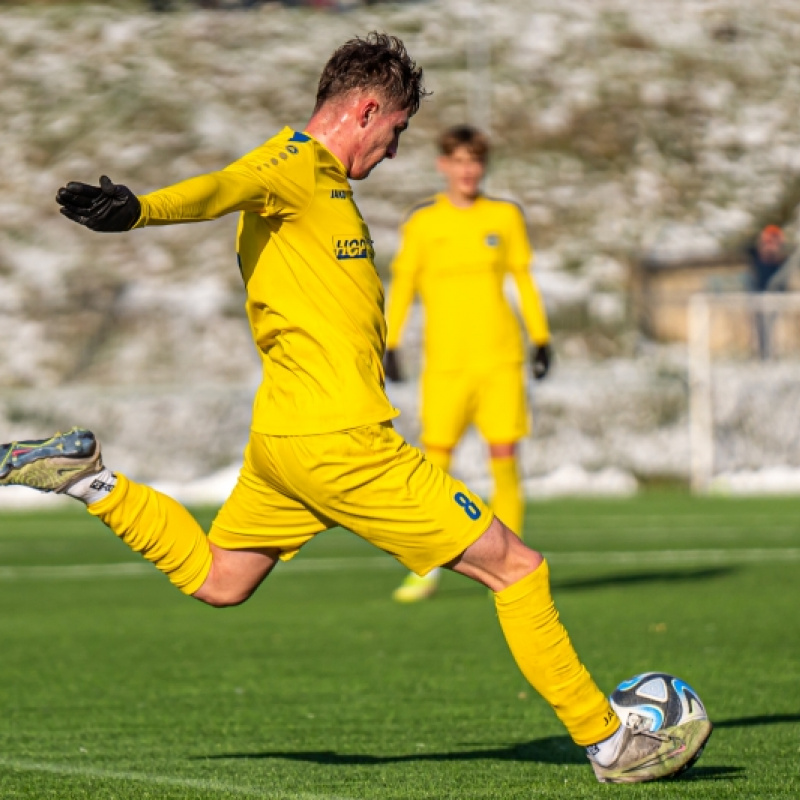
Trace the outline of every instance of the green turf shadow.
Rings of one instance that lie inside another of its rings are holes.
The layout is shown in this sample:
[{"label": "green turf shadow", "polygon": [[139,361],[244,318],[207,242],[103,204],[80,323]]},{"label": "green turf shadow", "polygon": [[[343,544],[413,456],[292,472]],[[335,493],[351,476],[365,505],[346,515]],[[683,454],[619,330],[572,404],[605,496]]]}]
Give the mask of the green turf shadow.
[{"label": "green turf shadow", "polygon": [[576,746],[568,736],[549,736],[522,743],[514,743],[496,747],[482,747],[467,750],[382,756],[366,754],[344,754],[332,750],[292,751],[276,750],[248,753],[239,752],[195,757],[204,760],[247,759],[259,760],[278,759],[315,763],[315,764],[344,766],[351,765],[366,766],[413,762],[462,762],[478,760],[533,762],[561,765],[587,763],[582,749]]},{"label": "green turf shadow", "polygon": [[735,718],[719,721],[714,721],[714,725],[715,729],[726,728],[742,728],[800,722],[800,713],[795,714],[783,714],[761,715],[746,717]]},{"label": "green turf shadow", "polygon": [[634,586],[650,583],[672,583],[710,580],[715,578],[728,577],[740,571],[739,567],[726,566],[687,570],[657,570],[634,572],[626,572],[583,578],[559,580],[552,580],[552,588],[558,590],[588,590],[612,586]]}]

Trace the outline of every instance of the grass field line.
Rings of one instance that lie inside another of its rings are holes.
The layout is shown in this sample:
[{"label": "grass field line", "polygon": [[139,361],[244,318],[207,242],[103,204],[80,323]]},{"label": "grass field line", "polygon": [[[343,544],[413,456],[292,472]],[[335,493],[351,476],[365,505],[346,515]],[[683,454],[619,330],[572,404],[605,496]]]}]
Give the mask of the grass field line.
[{"label": "grass field line", "polygon": [[[603,566],[626,565],[633,566],[659,564],[684,565],[793,562],[800,561],[800,548],[754,548],[718,549],[680,549],[668,550],[545,552],[548,561],[554,564]],[[0,581],[102,578],[155,576],[159,573],[147,562],[125,562],[104,564],[0,567]],[[275,574],[396,569],[401,567],[394,559],[384,556],[364,557],[301,558],[291,564],[278,569]]]},{"label": "grass field line", "polygon": [[[783,525],[791,525],[785,514],[762,512],[754,512],[744,509],[738,514],[736,508],[730,508],[725,515],[718,513],[676,513],[667,519],[665,513],[651,514],[641,514],[633,512],[626,514],[591,514],[591,527],[613,527],[632,525],[638,528],[655,528],[664,529],[666,520],[672,526],[689,526],[703,528],[731,525],[732,520],[737,523],[744,519],[751,524],[773,524],[775,520],[780,520]],[[547,515],[547,525],[552,528],[573,527],[586,529],[588,516],[584,515],[564,513],[557,516]],[[532,518],[536,517],[537,505],[533,503],[528,505],[527,512]]]},{"label": "grass field line", "polygon": [[[0,567],[0,581],[8,581],[32,579],[71,579],[117,577],[136,577],[158,575],[158,571],[149,563],[143,561],[115,563],[75,565],[60,565],[8,566]],[[281,574],[288,571],[299,572],[338,571],[388,569],[398,569],[400,565],[394,559],[383,556],[374,557],[330,558],[307,558],[299,560],[288,567],[278,568],[274,574]]]},{"label": "grass field line", "polygon": [[800,548],[742,548],[726,549],[717,548],[713,549],[693,549],[618,551],[594,552],[590,551],[562,552],[545,552],[548,561],[556,564],[571,565],[632,565],[669,564],[681,565],[688,564],[751,563],[769,563],[800,560]]},{"label": "grass field line", "polygon": [[0,758],[0,768],[26,772],[46,773],[63,776],[84,777],[117,781],[144,783],[247,796],[261,797],[265,800],[356,800],[354,798],[337,795],[297,792],[278,791],[265,787],[223,783],[217,781],[151,774],[142,772],[106,770],[94,767]]}]

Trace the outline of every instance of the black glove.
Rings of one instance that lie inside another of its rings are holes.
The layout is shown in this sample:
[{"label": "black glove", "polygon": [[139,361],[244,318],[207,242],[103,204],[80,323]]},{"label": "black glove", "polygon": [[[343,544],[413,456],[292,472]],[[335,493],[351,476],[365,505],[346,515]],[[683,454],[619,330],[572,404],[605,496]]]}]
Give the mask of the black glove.
[{"label": "black glove", "polygon": [[552,350],[549,344],[543,344],[535,347],[531,355],[531,362],[533,375],[536,380],[540,380],[544,378],[549,371],[552,359]]},{"label": "black glove", "polygon": [[403,382],[404,378],[402,374],[398,352],[396,349],[389,349],[385,351],[384,360],[384,369],[386,378],[390,381],[395,382]]},{"label": "black glove", "polygon": [[71,182],[57,191],[56,200],[62,207],[60,213],[72,220],[93,230],[103,232],[120,232],[130,230],[138,220],[141,214],[141,206],[139,200],[126,186],[116,185],[106,176],[101,176],[99,188],[79,182]]}]

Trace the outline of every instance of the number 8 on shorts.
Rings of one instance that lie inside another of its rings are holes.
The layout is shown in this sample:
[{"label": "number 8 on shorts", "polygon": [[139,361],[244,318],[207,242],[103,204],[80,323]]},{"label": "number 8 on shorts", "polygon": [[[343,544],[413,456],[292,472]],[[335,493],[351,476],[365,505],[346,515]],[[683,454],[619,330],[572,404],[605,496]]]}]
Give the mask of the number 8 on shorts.
[{"label": "number 8 on shorts", "polygon": [[477,520],[481,516],[481,512],[477,505],[473,502],[462,492],[455,493],[454,499],[457,504],[462,507],[469,518],[473,520]]}]

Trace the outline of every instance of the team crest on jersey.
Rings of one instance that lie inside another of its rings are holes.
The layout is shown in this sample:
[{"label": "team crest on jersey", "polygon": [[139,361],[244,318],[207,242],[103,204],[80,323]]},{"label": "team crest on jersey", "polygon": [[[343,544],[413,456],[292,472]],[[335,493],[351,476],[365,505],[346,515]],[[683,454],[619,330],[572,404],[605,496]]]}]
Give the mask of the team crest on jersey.
[{"label": "team crest on jersey", "polygon": [[490,247],[497,247],[500,242],[500,238],[497,234],[491,233],[486,236],[485,240],[486,244]]},{"label": "team crest on jersey", "polygon": [[342,236],[334,236],[333,242],[335,257],[339,260],[364,259],[372,259],[374,255],[372,244],[372,240],[361,237],[361,238]]}]

